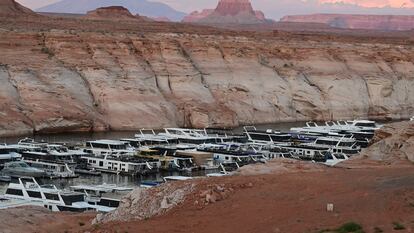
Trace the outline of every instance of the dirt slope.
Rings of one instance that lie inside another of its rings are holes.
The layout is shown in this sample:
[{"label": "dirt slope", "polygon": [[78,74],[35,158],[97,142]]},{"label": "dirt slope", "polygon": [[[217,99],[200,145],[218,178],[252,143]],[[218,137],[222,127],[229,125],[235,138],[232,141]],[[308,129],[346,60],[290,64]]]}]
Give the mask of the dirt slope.
[{"label": "dirt slope", "polygon": [[[305,172],[298,172],[286,174],[270,174],[255,176],[238,176],[223,178],[217,178],[199,181],[193,194],[187,196],[184,202],[163,215],[151,218],[91,225],[93,216],[87,215],[38,215],[35,211],[31,218],[17,218],[12,221],[16,224],[3,225],[2,230],[9,232],[52,232],[56,233],[71,232],[155,232],[196,232],[205,233],[221,231],[230,233],[235,232],[247,233],[262,232],[317,233],[324,229],[333,229],[347,222],[353,221],[361,224],[366,232],[374,232],[375,228],[380,229],[384,232],[410,232],[414,230],[413,220],[414,216],[414,174],[411,167],[382,167],[359,169],[346,169],[328,168],[323,171]],[[21,214],[14,211],[0,211],[0,221],[10,221],[10,213]],[[398,223],[404,226],[406,230],[394,231],[394,223]],[[334,204],[334,211],[328,213],[325,206],[329,203]],[[52,224],[44,224],[46,219],[55,218]],[[25,215],[30,215],[31,211],[27,210]]]}]

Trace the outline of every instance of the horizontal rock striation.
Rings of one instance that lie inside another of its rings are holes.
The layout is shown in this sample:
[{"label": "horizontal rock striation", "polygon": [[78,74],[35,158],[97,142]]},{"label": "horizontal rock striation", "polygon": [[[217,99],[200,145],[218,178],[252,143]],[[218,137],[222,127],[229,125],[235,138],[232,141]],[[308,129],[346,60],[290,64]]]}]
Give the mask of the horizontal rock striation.
[{"label": "horizontal rock striation", "polygon": [[116,130],[133,130],[145,127],[160,128],[170,126],[197,127],[231,127],[248,124],[314,120],[347,119],[352,118],[401,119],[414,115],[414,49],[408,45],[347,42],[306,41],[302,39],[268,38],[166,33],[106,33],[53,30],[46,32],[20,32],[0,31],[0,82],[0,135],[12,135],[36,132],[87,131]]},{"label": "horizontal rock striation", "polygon": [[255,11],[252,6],[250,0],[220,0],[216,8],[214,9],[205,9],[200,12],[196,11],[190,14],[183,19],[183,22],[188,22],[210,24],[262,24],[268,22],[265,18],[264,13],[260,11]]},{"label": "horizontal rock striation", "polygon": [[36,16],[36,13],[35,13],[29,9],[21,5],[13,0],[1,0],[0,3],[0,16],[5,17],[10,16],[8,17],[15,16],[13,17],[20,16]]},{"label": "horizontal rock striation", "polygon": [[107,7],[103,7],[87,12],[87,13],[84,17],[88,19],[103,20],[144,20],[144,18],[143,18],[138,15],[134,16],[128,9],[121,6],[111,6]]},{"label": "horizontal rock striation", "polygon": [[348,29],[361,29],[384,30],[410,30],[414,29],[414,16],[406,15],[358,15],[336,14],[315,14],[311,15],[300,15],[286,16],[281,19],[282,22],[295,22],[318,23],[323,23],[333,27]]}]

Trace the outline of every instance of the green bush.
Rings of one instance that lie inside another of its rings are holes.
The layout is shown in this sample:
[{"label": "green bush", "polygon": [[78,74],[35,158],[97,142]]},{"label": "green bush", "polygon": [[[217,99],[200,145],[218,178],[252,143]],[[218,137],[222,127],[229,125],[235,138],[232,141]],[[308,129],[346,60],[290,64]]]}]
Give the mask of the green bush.
[{"label": "green bush", "polygon": [[358,224],[354,222],[350,222],[343,224],[341,227],[336,230],[339,233],[361,233],[363,232],[362,227]]},{"label": "green bush", "polygon": [[397,222],[394,222],[393,225],[393,229],[396,230],[404,230],[405,228],[405,226]]}]

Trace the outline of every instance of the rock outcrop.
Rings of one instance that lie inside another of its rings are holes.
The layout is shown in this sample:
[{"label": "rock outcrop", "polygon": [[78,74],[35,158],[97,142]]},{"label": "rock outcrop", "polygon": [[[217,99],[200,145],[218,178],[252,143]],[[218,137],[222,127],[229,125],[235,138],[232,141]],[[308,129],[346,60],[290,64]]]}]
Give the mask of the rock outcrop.
[{"label": "rock outcrop", "polygon": [[363,151],[359,157],[361,158],[384,162],[394,164],[408,161],[414,163],[414,121],[406,122],[400,122],[387,125],[377,131],[373,140],[373,144],[368,148]]},{"label": "rock outcrop", "polygon": [[186,22],[189,23],[193,22],[197,22],[202,19],[208,16],[214,12],[214,9],[203,9],[203,10],[199,12],[200,11],[194,11],[192,12],[188,15],[183,18],[182,22]]},{"label": "rock outcrop", "polygon": [[100,20],[137,20],[144,21],[144,18],[140,17],[139,15],[135,15],[135,16],[127,9],[121,6],[110,6],[108,7],[104,7],[98,8],[92,11],[87,12],[85,18],[89,19]]},{"label": "rock outcrop", "polygon": [[286,16],[281,19],[282,22],[290,22],[323,23],[333,27],[349,29],[361,29],[384,30],[410,30],[414,29],[414,16],[402,15],[358,15],[336,14],[314,14],[312,15],[300,15]]},{"label": "rock outcrop", "polygon": [[120,206],[114,211],[107,214],[100,214],[95,218],[94,223],[102,223],[114,221],[129,221],[134,219],[141,220],[146,219],[163,214],[171,209],[184,202],[185,198],[194,190],[195,184],[187,183],[166,183],[159,187],[148,189],[138,188],[136,189],[121,200]]},{"label": "rock outcrop", "polygon": [[0,3],[0,16],[6,17],[9,16],[26,16],[28,15],[33,16],[37,15],[34,12],[27,8],[21,5],[13,0],[1,0]]},{"label": "rock outcrop", "polygon": [[210,24],[261,24],[266,22],[266,20],[263,12],[254,10],[249,0],[220,0],[216,9],[205,9],[200,12],[196,11],[187,16],[183,20],[183,22],[203,23]]},{"label": "rock outcrop", "polygon": [[305,41],[300,37],[296,38],[285,35],[264,39],[249,37],[164,33],[148,33],[144,35],[118,32],[113,34],[107,33],[64,31],[55,30],[47,32],[20,32],[6,31],[0,32],[0,82],[0,135],[8,135],[35,132],[122,130],[134,130],[142,128],[183,127],[232,127],[249,124],[317,120],[361,118],[388,119],[408,118],[414,115],[414,76],[413,51],[411,46],[401,44],[345,42]]}]

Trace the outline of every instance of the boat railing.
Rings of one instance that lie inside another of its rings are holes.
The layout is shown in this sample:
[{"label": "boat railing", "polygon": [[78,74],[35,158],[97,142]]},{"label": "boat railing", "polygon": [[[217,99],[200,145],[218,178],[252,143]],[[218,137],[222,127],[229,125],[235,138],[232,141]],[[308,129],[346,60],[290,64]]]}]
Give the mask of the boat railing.
[{"label": "boat railing", "polygon": [[317,123],[315,122],[309,121],[311,122],[306,122],[306,126],[309,127],[319,127]]},{"label": "boat railing", "polygon": [[257,131],[257,128],[254,126],[244,126],[244,128],[243,126],[244,132],[253,131]]},{"label": "boat railing", "polygon": [[143,128],[139,130],[141,135],[145,138],[146,133],[145,135],[144,131],[149,131],[150,133],[151,134],[155,136],[156,136],[156,134],[154,130],[152,129],[147,129]]}]

